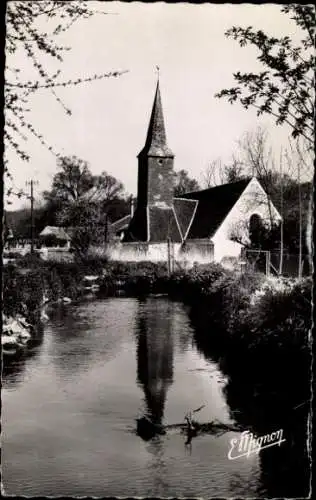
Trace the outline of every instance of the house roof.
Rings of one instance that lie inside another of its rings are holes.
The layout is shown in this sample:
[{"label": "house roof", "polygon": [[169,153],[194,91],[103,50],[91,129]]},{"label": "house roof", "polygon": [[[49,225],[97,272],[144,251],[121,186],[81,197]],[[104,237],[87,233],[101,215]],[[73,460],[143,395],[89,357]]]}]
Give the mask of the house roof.
[{"label": "house roof", "polygon": [[152,206],[148,208],[149,220],[149,238],[150,242],[158,242],[167,241],[168,237],[173,242],[182,242],[182,237],[178,221],[173,207],[161,208],[156,206]]},{"label": "house roof", "polygon": [[174,198],[174,208],[176,215],[180,228],[183,240],[185,239],[189,229],[193,221],[196,210],[199,201],[189,199],[179,198]]},{"label": "house roof", "polygon": [[105,201],[108,201],[109,197],[109,193],[107,188],[105,187],[103,188],[99,186],[93,186],[87,191],[81,195],[80,200],[82,201],[86,201],[90,203],[97,203]]},{"label": "house roof", "polygon": [[52,226],[47,226],[40,232],[39,236],[43,237],[48,236],[53,236],[61,240],[70,240],[70,236],[65,232],[64,228],[60,227]]},{"label": "house roof", "polygon": [[188,239],[203,238],[208,238],[212,237],[229,212],[237,201],[248,184],[249,184],[250,180],[249,178],[237,182],[226,184],[203,190],[184,194],[181,198],[197,200],[198,202],[194,218],[187,237]]},{"label": "house roof", "polygon": [[121,231],[125,229],[129,226],[132,216],[129,214],[118,220],[110,224],[110,230],[111,230],[115,232]]},{"label": "house roof", "polygon": [[148,208],[144,208],[136,209],[135,213],[130,223],[127,231],[123,240],[128,242],[137,241],[149,242],[151,243],[166,242],[169,237],[172,242],[182,242],[183,238],[178,219],[174,207],[149,206]]},{"label": "house roof", "polygon": [[[174,203],[172,207],[149,206],[148,208],[137,209],[129,224],[124,241],[139,241],[158,242],[167,241],[168,236],[174,242],[180,242],[184,240],[211,238],[217,230],[246,188],[251,179],[247,178],[240,181],[219,186],[199,191],[184,194],[179,198],[174,198]],[[124,222],[124,218],[116,222],[118,225]]]},{"label": "house roof", "polygon": [[174,157],[173,153],[167,144],[165,126],[160,92],[159,81],[158,79],[156,90],[153,106],[148,129],[145,145],[139,155],[146,155],[166,157]]},{"label": "house roof", "polygon": [[127,230],[125,233],[123,241],[132,242],[136,241],[145,242],[148,240],[148,210],[145,208],[137,208],[131,220]]}]

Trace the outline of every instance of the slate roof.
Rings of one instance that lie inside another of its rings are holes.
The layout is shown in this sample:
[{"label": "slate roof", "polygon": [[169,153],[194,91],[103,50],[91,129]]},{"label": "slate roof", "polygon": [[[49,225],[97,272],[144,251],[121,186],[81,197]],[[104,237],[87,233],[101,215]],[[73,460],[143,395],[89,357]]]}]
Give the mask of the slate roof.
[{"label": "slate roof", "polygon": [[198,201],[189,199],[178,198],[174,198],[174,208],[183,239],[185,238],[192,222],[193,222],[193,218],[197,207]]},{"label": "slate roof", "polygon": [[149,224],[150,242],[165,242],[169,237],[172,242],[182,242],[182,238],[179,226],[174,209],[169,207],[167,208],[161,208],[153,206],[148,208],[149,218]]},{"label": "slate roof", "polygon": [[170,149],[167,144],[165,126],[163,113],[161,99],[159,84],[159,80],[158,79],[156,90],[152,111],[149,124],[145,146],[139,154],[139,156],[144,155],[156,156],[163,157],[174,157],[174,155]]},{"label": "slate roof", "polygon": [[128,228],[125,233],[123,241],[130,242],[135,242],[139,241],[142,242],[146,242],[148,237],[148,221],[147,212],[148,212],[146,208],[137,208],[131,220]]},{"label": "slate roof", "polygon": [[125,229],[129,226],[132,217],[131,217],[130,213],[122,218],[110,224],[110,230],[114,231],[115,232],[121,231]]},{"label": "slate roof", "polygon": [[181,242],[192,239],[207,239],[211,238],[237,201],[249,183],[251,178],[199,191],[182,194],[180,198],[174,198],[174,202],[173,207],[168,207],[164,208],[157,206],[150,206],[147,208],[137,209],[133,217],[130,222],[124,241],[162,242],[166,242],[168,237],[174,242]]},{"label": "slate roof", "polygon": [[40,232],[39,236],[42,237],[49,236],[49,237],[53,236],[61,240],[69,241],[70,237],[62,227],[52,226],[47,226]]},{"label": "slate roof", "polygon": [[195,239],[208,238],[212,237],[229,212],[237,201],[246,187],[249,183],[251,179],[245,179],[240,181],[219,186],[200,191],[187,193],[181,196],[186,199],[198,200],[198,204],[193,221],[187,239]]},{"label": "slate roof", "polygon": [[102,188],[94,186],[80,196],[80,201],[86,201],[90,203],[97,203],[101,202],[106,201],[108,200],[109,196],[108,190],[106,188]]},{"label": "slate roof", "polygon": [[183,242],[182,234],[174,207],[170,207],[162,208],[158,206],[149,206],[148,208],[136,209],[135,213],[127,230],[123,241],[140,241],[153,243],[164,242],[169,238],[174,242]]}]

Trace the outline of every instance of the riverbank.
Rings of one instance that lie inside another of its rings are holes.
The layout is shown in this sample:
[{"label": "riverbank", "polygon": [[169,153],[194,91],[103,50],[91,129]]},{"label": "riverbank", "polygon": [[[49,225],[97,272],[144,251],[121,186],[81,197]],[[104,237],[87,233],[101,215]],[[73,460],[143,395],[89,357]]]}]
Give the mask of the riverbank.
[{"label": "riverbank", "polygon": [[94,275],[98,277],[99,294],[113,296],[119,291],[131,296],[144,296],[150,294],[167,294],[172,298],[185,302],[190,307],[190,315],[201,342],[208,344],[213,351],[224,352],[226,358],[229,352],[237,352],[248,360],[247,365],[251,371],[260,371],[268,378],[270,371],[265,367],[279,364],[280,359],[286,359],[287,372],[293,364],[299,361],[305,378],[309,364],[309,333],[311,326],[311,279],[296,280],[267,278],[261,274],[242,274],[226,270],[217,264],[201,265],[187,271],[179,269],[169,276],[166,264],[106,262],[99,260],[91,260],[85,263],[63,263],[45,262],[37,258],[24,258],[17,265],[4,267],[3,312],[6,317],[14,318],[18,317],[33,327],[40,323],[42,306],[46,303],[70,302],[81,300],[85,294],[84,279],[86,275]]},{"label": "riverbank", "polygon": [[[74,263],[44,262],[37,256],[32,257],[28,255],[17,260],[12,264],[10,263],[3,267],[3,313],[2,348],[5,362],[9,362],[22,355],[29,347],[34,345],[40,335],[43,324],[48,318],[46,312],[47,306],[53,306],[60,303],[69,303],[82,299],[84,292],[83,279],[86,273],[91,273],[91,268],[95,270],[94,262],[86,266],[81,266]],[[100,264],[96,271],[100,272]]]}]

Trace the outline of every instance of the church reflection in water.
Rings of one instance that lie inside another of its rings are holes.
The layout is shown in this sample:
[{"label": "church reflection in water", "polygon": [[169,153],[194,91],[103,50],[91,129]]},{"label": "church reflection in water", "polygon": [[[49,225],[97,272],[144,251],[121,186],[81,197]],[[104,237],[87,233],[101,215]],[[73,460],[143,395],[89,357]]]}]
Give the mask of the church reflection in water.
[{"label": "church reflection in water", "polygon": [[[148,298],[144,308],[145,303],[140,302],[137,320],[137,381],[144,391],[145,409],[143,418],[139,420],[138,432],[141,437],[150,439],[155,432],[163,422],[164,412],[167,395],[168,390],[173,381],[173,351],[174,347],[173,330],[173,316],[172,312],[173,304],[168,301],[152,298]],[[150,428],[149,421],[156,427]]]}]

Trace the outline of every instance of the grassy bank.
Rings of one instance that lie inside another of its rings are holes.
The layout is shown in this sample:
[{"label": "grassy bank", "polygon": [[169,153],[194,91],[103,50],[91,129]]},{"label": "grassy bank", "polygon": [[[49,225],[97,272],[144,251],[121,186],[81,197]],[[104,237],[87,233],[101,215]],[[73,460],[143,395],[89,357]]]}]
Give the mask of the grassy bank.
[{"label": "grassy bank", "polygon": [[[101,259],[96,259],[78,263],[45,262],[37,258],[26,257],[17,262],[15,266],[4,266],[3,310],[6,315],[27,314],[29,322],[34,320],[34,315],[42,303],[44,293],[49,301],[56,301],[62,297],[68,297],[73,300],[80,298],[83,292],[82,283],[85,275],[100,275],[101,293],[112,295],[119,288],[131,295],[145,295],[151,293],[167,293],[170,297],[184,301],[190,306],[190,315],[195,328],[205,345],[219,353],[228,346],[230,350],[237,348],[239,352],[249,353],[250,363],[255,359],[255,368],[269,360],[269,364],[277,362],[282,352],[286,349],[289,364],[299,357],[307,358],[309,352],[308,343],[308,332],[310,328],[311,306],[311,279],[306,279],[299,281],[273,280],[267,281],[262,274],[237,274],[226,270],[215,264],[198,266],[188,271],[179,270],[168,276],[166,265],[143,262],[135,263],[107,262]],[[261,363],[259,357],[265,360]]]},{"label": "grassy bank", "polygon": [[16,314],[27,314],[33,321],[43,301],[44,296],[49,301],[53,302],[63,297],[68,297],[75,300],[81,297],[82,293],[82,282],[85,275],[94,274],[99,275],[104,267],[104,263],[100,260],[77,263],[73,262],[69,263],[50,261],[46,262],[37,257],[26,256],[15,261],[14,265],[9,264],[3,268],[3,310],[6,315],[13,316]]}]

